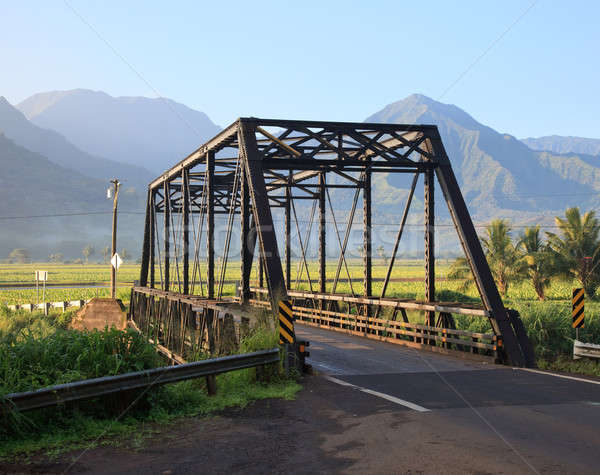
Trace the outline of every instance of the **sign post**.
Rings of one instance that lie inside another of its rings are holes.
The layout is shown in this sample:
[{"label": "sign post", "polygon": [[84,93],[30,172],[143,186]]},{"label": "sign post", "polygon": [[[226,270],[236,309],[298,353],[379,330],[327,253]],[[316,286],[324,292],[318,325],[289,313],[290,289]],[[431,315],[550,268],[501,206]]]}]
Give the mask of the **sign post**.
[{"label": "sign post", "polygon": [[116,298],[116,273],[118,269],[122,263],[122,258],[117,254],[119,253],[114,253],[114,254],[111,259],[112,270],[112,274],[110,274],[114,277],[111,279],[111,298]]},{"label": "sign post", "polygon": [[37,299],[37,303],[39,306],[39,282],[43,282],[43,295],[42,300],[44,304],[44,313],[47,314],[47,307],[45,304],[45,291],[48,272],[46,271],[35,270],[36,289]]}]

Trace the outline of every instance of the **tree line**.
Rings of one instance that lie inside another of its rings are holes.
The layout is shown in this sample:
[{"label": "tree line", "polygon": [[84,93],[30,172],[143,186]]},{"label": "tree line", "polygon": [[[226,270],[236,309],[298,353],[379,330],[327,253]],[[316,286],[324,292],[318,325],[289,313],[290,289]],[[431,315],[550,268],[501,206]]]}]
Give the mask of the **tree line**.
[{"label": "tree line", "polygon": [[[508,221],[501,219],[494,220],[487,227],[481,241],[490,269],[501,294],[506,297],[510,285],[526,280],[530,280],[539,300],[545,300],[546,292],[553,278],[576,279],[589,297],[593,298],[600,284],[600,223],[593,210],[582,215],[578,207],[566,209],[565,217],[556,217],[555,222],[558,229],[558,233],[546,232],[542,235],[539,225],[525,228],[519,236],[513,239],[513,229]],[[469,266],[465,258],[459,258],[454,263],[449,273],[448,278],[465,279],[463,290],[473,283]]]}]

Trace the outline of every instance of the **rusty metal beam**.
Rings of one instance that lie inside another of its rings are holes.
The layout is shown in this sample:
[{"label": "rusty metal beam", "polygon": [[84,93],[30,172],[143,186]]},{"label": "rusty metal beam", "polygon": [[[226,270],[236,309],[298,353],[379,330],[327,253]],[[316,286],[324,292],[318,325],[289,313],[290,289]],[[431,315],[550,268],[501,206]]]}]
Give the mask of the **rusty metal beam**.
[{"label": "rusty metal beam", "polygon": [[[424,174],[424,191],[425,245],[425,297],[427,302],[435,301],[435,259],[434,236],[435,217],[434,208],[435,204],[434,199],[435,182],[433,169],[429,169]],[[435,314],[432,312],[428,312],[428,325],[435,326]]]},{"label": "rusty metal beam", "polygon": [[152,193],[149,189],[147,196],[147,200],[145,218],[143,243],[142,252],[142,258],[139,283],[140,281],[140,286],[146,286],[148,279],[149,261],[151,233],[151,221],[152,217],[151,198]]},{"label": "rusty metal beam", "polygon": [[264,172],[256,141],[255,130],[256,124],[243,122],[240,127],[239,141],[245,169],[247,175],[253,213],[257,228],[261,259],[265,266],[267,282],[270,294],[273,315],[277,314],[279,301],[287,297],[286,287],[278,249],[277,241],[264,178]]},{"label": "rusty metal beam", "polygon": [[149,206],[151,210],[150,215],[151,215],[150,230],[149,255],[149,262],[150,268],[149,273],[150,287],[153,288],[155,287],[155,259],[156,237],[156,217],[155,196],[156,192],[152,190],[149,190],[150,198],[150,202]]},{"label": "rusty metal beam", "polygon": [[209,299],[214,298],[215,294],[215,262],[214,239],[214,191],[215,166],[214,159],[215,156],[214,151],[210,150],[206,153],[206,187],[207,199],[206,203],[207,223],[207,294]]},{"label": "rusty metal beam", "polygon": [[164,273],[163,290],[169,291],[170,281],[170,221],[171,223],[170,214],[171,214],[170,197],[169,181],[164,181],[163,186],[164,200],[165,204],[163,212],[164,222]]},{"label": "rusty metal beam", "polygon": [[371,171],[369,170],[364,173],[363,192],[363,256],[364,278],[364,293],[365,297],[370,297],[372,294],[372,224],[371,220],[372,216],[371,185]]},{"label": "rusty metal beam", "polygon": [[183,201],[183,227],[182,231],[183,235],[183,293],[187,295],[189,292],[189,233],[190,207],[189,184],[189,170],[185,168],[182,171],[183,189],[182,187]]},{"label": "rusty metal beam", "polygon": [[326,188],[326,180],[325,173],[321,172],[319,175],[319,233],[319,292],[326,292],[326,194],[325,196]]}]

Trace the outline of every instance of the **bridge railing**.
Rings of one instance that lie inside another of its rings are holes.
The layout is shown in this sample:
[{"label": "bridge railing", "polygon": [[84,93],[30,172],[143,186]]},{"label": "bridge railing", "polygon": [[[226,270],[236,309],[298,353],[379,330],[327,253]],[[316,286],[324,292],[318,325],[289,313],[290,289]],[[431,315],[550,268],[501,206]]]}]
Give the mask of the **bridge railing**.
[{"label": "bridge railing", "polygon": [[176,362],[199,352],[214,355],[223,355],[230,354],[236,350],[240,340],[248,329],[249,321],[238,305],[232,302],[210,300],[200,296],[182,294],[143,287],[134,287],[131,294],[129,316],[132,325],[158,346],[162,353]]},{"label": "bridge railing", "polygon": [[[288,297],[292,299],[294,315],[297,322],[313,326],[334,330],[378,340],[436,352],[459,355],[474,359],[496,362],[504,360],[501,336],[493,333],[485,333],[462,330],[456,328],[453,315],[465,315],[473,317],[486,318],[490,314],[484,309],[475,305],[443,303],[425,303],[407,300],[391,299],[366,298],[337,294],[325,294],[303,291],[288,290]],[[249,304],[266,308],[270,306],[267,288],[252,288]],[[437,317],[435,326],[409,321],[409,313],[420,312],[435,312]]]}]

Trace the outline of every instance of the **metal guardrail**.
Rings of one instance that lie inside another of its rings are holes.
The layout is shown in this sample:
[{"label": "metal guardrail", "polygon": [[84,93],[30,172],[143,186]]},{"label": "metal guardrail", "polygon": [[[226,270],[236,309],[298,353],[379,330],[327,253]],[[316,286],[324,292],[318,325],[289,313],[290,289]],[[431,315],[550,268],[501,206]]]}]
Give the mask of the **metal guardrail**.
[{"label": "metal guardrail", "polygon": [[585,357],[591,358],[600,359],[600,345],[587,343],[584,343],[578,340],[575,340],[573,350],[573,359],[579,359]]},{"label": "metal guardrail", "polygon": [[25,411],[62,404],[67,402],[92,398],[125,391],[186,380],[205,376],[209,376],[242,369],[276,363],[280,361],[278,347],[246,354],[229,356],[188,363],[176,366],[163,367],[118,375],[85,380],[43,388],[35,391],[9,394],[0,400],[0,411],[4,412],[12,410]]}]

